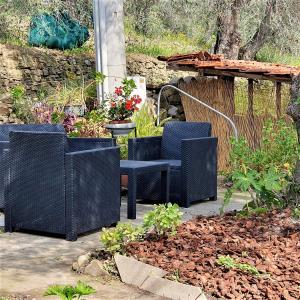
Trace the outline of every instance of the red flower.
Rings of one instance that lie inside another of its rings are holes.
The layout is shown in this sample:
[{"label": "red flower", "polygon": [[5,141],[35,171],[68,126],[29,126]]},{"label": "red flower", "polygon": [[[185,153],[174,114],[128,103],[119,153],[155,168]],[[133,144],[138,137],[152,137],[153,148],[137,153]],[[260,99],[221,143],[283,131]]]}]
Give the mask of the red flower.
[{"label": "red flower", "polygon": [[140,104],[142,101],[141,97],[137,95],[134,96],[130,99],[136,104]]},{"label": "red flower", "polygon": [[116,107],[116,103],[115,102],[111,102],[111,108],[115,108]]},{"label": "red flower", "polygon": [[123,94],[123,90],[121,86],[120,87],[116,87],[115,90],[115,94],[119,96],[121,96]]},{"label": "red flower", "polygon": [[133,102],[131,100],[127,100],[125,105],[125,109],[128,110],[132,110],[133,108]]}]

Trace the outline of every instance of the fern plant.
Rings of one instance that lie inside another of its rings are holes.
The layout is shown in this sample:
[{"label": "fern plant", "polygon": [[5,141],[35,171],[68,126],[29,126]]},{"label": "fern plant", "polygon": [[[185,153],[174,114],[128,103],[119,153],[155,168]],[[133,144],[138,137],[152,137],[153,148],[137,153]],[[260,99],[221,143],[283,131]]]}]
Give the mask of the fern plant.
[{"label": "fern plant", "polygon": [[90,286],[83,282],[79,281],[78,281],[77,285],[74,287],[70,285],[55,285],[48,287],[48,288],[45,293],[44,296],[57,296],[62,300],[82,299],[80,298],[83,296],[90,295],[96,293],[96,290]]}]

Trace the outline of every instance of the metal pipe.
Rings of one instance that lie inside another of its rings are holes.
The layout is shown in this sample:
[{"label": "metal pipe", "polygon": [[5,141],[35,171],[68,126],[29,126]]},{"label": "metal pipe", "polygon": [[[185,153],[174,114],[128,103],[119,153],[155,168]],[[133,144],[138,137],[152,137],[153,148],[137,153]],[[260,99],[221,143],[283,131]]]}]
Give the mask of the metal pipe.
[{"label": "metal pipe", "polygon": [[166,85],[161,88],[161,89],[158,96],[158,100],[157,117],[157,125],[161,124],[160,123],[160,108],[161,96],[164,89],[168,88],[172,88],[176,90],[180,93],[199,103],[217,114],[224,118],[229,122],[233,129],[234,133],[235,139],[238,140],[238,131],[236,126],[232,120],[227,116],[221,112],[212,107],[196,98],[195,97],[176,87],[172,85]]}]

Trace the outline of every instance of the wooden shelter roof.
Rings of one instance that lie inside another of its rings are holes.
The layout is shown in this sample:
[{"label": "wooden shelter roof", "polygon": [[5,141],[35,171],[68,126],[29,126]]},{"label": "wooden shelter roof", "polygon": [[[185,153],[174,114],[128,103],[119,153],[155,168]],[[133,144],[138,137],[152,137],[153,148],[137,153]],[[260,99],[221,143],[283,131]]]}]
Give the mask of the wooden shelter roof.
[{"label": "wooden shelter roof", "polygon": [[224,59],[223,55],[211,54],[205,51],[199,51],[201,52],[181,55],[176,55],[169,57],[158,57],[159,60],[167,62],[169,68],[177,70],[202,71],[205,76],[222,76],[243,77],[251,79],[257,79],[278,81],[285,82],[291,82],[294,76],[300,75],[300,67],[289,66],[280,64],[266,63],[254,61],[232,60]]}]

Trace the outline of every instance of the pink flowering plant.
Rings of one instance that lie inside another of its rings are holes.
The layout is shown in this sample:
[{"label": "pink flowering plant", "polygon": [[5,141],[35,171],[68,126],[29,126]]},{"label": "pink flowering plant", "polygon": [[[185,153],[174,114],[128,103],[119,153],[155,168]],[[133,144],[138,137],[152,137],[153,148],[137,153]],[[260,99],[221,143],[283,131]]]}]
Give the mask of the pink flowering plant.
[{"label": "pink flowering plant", "polygon": [[134,112],[139,110],[138,106],[142,100],[140,96],[136,95],[131,96],[132,92],[136,87],[135,82],[132,80],[124,79],[121,86],[115,88],[114,93],[106,100],[107,112],[107,116],[109,120],[114,121],[122,121],[130,119],[134,113]]},{"label": "pink flowering plant", "polygon": [[36,103],[33,107],[32,112],[36,122],[40,124],[63,124],[64,127],[67,133],[72,133],[75,129],[76,120],[76,116],[74,114],[66,113],[45,103]]}]

